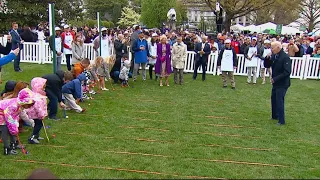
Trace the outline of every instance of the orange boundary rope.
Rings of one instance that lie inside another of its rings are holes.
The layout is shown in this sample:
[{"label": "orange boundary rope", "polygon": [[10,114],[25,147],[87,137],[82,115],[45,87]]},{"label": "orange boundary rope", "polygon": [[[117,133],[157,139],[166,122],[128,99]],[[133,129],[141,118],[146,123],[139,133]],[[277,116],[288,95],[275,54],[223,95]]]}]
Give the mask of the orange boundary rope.
[{"label": "orange boundary rope", "polygon": [[14,160],[12,161],[18,162],[31,163],[44,164],[51,165],[55,165],[69,167],[82,168],[101,169],[107,170],[122,171],[134,173],[152,174],[159,175],[169,176],[185,178],[201,178],[220,179],[226,179],[224,178],[220,178],[201,176],[186,176],[182,175],[165,173],[159,172],[142,170],[138,170],[123,168],[118,168],[106,167],[96,166],[78,165],[62,163],[56,163],[39,161],[29,160]]}]

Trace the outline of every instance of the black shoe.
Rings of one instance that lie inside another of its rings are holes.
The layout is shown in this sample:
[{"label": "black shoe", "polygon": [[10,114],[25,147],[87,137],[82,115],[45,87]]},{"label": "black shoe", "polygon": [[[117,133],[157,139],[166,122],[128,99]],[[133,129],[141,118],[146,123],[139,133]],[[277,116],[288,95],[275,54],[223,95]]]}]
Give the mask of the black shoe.
[{"label": "black shoe", "polygon": [[227,86],[223,86],[223,88],[227,88]]},{"label": "black shoe", "polygon": [[4,155],[17,155],[18,154],[17,151],[13,150],[9,148],[4,148]]},{"label": "black shoe", "polygon": [[11,142],[10,148],[13,150],[19,149],[23,149],[26,147],[24,145],[20,145],[17,140],[16,142],[12,143]]},{"label": "black shoe", "polygon": [[59,121],[60,119],[56,117],[49,117],[49,120]]},{"label": "black shoe", "polygon": [[231,89],[235,90],[237,88],[233,87]]},{"label": "black shoe", "polygon": [[277,120],[278,122],[278,118],[270,118],[270,120]]},{"label": "black shoe", "polygon": [[275,125],[280,126],[282,126],[286,124],[278,123]]}]

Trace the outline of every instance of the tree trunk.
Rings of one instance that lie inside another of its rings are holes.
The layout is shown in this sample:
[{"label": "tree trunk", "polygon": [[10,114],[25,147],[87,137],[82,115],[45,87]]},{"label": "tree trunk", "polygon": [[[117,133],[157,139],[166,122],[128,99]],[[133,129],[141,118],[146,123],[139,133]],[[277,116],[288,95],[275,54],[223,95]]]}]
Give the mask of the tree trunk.
[{"label": "tree trunk", "polygon": [[233,16],[226,14],[226,17],[224,23],[224,28],[225,32],[230,32],[231,23],[232,19]]}]

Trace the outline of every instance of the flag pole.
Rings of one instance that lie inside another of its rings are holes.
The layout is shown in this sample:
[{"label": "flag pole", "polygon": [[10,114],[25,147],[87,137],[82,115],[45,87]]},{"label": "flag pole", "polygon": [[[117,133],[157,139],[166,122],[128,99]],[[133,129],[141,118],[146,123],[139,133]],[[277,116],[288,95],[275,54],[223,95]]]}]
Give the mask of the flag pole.
[{"label": "flag pole", "polygon": [[102,50],[101,45],[102,38],[101,25],[100,14],[101,13],[97,12],[97,21],[99,32],[99,48],[100,46],[99,51],[99,56],[101,56],[101,48]]},{"label": "flag pole", "polygon": [[50,36],[53,36],[52,41],[53,41],[52,44],[53,44],[52,49],[52,55],[53,69],[53,73],[57,72],[56,71],[57,66],[56,59],[56,54],[55,37],[55,18],[54,13],[55,15],[54,10],[54,3],[50,3],[49,6],[49,22]]}]

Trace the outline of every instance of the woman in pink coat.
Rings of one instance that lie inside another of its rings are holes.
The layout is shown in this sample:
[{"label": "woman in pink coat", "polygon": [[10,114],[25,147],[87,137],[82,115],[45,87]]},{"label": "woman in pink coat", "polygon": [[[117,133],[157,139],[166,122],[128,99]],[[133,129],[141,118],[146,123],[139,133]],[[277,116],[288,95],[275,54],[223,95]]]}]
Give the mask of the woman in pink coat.
[{"label": "woman in pink coat", "polygon": [[[16,147],[18,144],[15,137],[19,132],[18,128],[19,126],[19,116],[21,112],[23,109],[27,109],[33,106],[35,102],[34,100],[33,93],[30,89],[26,88],[19,92],[18,97],[1,101],[0,102],[0,123],[1,135],[4,146],[4,155],[16,155],[18,151],[15,151]],[[9,136],[11,141],[11,145],[9,147],[8,137]]]},{"label": "woman in pink coat", "polygon": [[39,133],[43,125],[42,120],[48,115],[47,110],[47,99],[45,91],[44,91],[47,80],[43,78],[38,77],[31,79],[31,84],[32,90],[34,94],[35,99],[34,97],[35,102],[34,106],[33,106],[27,110],[28,118],[33,119],[35,124],[32,135],[27,141],[31,144],[39,144],[39,140],[40,140],[44,139],[39,136]]}]

